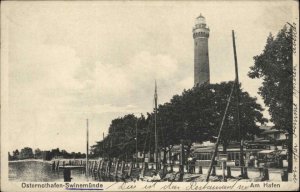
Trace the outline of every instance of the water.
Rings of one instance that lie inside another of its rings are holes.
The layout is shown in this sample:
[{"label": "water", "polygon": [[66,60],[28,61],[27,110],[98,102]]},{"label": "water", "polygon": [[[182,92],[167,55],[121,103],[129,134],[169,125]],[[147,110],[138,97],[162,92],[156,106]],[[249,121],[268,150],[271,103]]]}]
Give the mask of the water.
[{"label": "water", "polygon": [[[51,169],[51,165],[49,162],[29,161],[21,161],[17,162],[9,162],[9,180],[13,181],[26,182],[63,182],[64,180],[63,174],[63,170],[61,169],[58,171],[52,171]],[[104,180],[104,179],[96,175],[90,176],[88,179],[85,175],[85,171],[82,169],[73,169],[75,170],[71,170],[71,175],[72,181],[84,182],[87,181],[95,181]]]}]

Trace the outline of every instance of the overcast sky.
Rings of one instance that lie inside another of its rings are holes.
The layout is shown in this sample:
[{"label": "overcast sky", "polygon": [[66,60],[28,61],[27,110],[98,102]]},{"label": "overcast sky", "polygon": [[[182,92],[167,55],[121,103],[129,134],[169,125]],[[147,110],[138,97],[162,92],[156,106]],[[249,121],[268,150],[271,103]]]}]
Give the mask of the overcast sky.
[{"label": "overcast sky", "polygon": [[263,49],[270,31],[275,35],[287,21],[291,22],[296,21],[296,1],[262,3],[258,1],[248,2],[194,2],[112,2],[50,2],[2,2],[1,20],[2,26],[2,46],[8,50],[2,53],[5,66],[2,75],[7,87],[7,110],[3,132],[8,140],[6,147],[9,151],[26,147],[39,148],[43,150],[59,147],[68,151],[85,151],[86,118],[90,120],[90,144],[102,139],[102,132],[106,133],[112,119],[131,113],[151,112],[153,107],[154,82],[156,78],[158,85],[159,104],[169,101],[174,94],[180,94],[183,90],[193,87],[193,45],[192,30],[195,18],[201,13],[205,16],[210,29],[209,52],[211,84],[234,79],[234,66],[231,30],[235,30],[239,68],[239,74],[243,89],[258,97],[257,92],[261,81],[249,79],[247,74],[253,62],[253,56],[260,54]]}]

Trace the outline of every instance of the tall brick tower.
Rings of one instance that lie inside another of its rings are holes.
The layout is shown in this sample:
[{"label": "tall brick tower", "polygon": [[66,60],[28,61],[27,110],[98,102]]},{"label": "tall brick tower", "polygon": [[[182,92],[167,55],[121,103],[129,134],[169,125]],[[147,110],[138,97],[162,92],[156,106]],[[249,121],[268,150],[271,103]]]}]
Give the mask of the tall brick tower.
[{"label": "tall brick tower", "polygon": [[205,83],[210,83],[209,61],[208,45],[209,31],[210,31],[208,27],[206,26],[206,22],[205,17],[204,17],[200,14],[201,15],[197,17],[195,21],[195,25],[193,29],[194,47],[194,86],[199,86]]}]

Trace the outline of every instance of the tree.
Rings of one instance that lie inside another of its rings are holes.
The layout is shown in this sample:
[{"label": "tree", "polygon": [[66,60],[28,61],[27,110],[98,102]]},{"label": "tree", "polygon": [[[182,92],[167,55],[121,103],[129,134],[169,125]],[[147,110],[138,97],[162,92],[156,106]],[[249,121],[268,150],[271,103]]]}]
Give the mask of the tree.
[{"label": "tree", "polygon": [[60,150],[58,149],[60,148],[55,148],[57,149],[52,149],[51,152],[51,156],[55,158],[59,157],[61,154]]},{"label": "tree", "polygon": [[292,161],[293,129],[293,31],[292,27],[284,26],[279,32],[276,37],[273,37],[271,33],[268,38],[264,49],[262,53],[254,57],[254,65],[250,67],[248,75],[251,78],[257,78],[263,80],[262,86],[259,89],[259,93],[262,97],[266,106],[270,108],[268,110],[271,116],[271,120],[274,124],[276,129],[283,130],[287,132],[289,136],[288,143],[288,172],[292,171]]},{"label": "tree", "polygon": [[[136,152],[135,149],[136,125],[137,126],[139,121],[142,122],[141,120],[136,117],[132,114],[128,114],[123,117],[115,118],[117,119],[112,120],[111,124],[109,128],[109,132],[107,136],[105,137],[103,141],[99,141],[96,145],[92,146],[92,150],[93,156],[95,156],[99,155],[104,156],[108,158],[117,157],[125,160],[126,156],[132,158],[132,155]],[[140,130],[139,127],[138,130]]]},{"label": "tree", "polygon": [[19,159],[19,156],[20,154],[18,149],[17,148],[14,152],[13,150],[13,157],[11,157],[15,160]]},{"label": "tree", "polygon": [[38,148],[36,149],[35,150],[35,158],[40,159],[42,159],[43,158],[42,153],[42,151]]},{"label": "tree", "polygon": [[9,161],[13,160],[13,155],[12,157],[9,151],[8,154],[8,159]]},{"label": "tree", "polygon": [[25,148],[21,149],[20,155],[20,159],[27,159],[35,157],[34,156],[32,148],[27,147],[23,147]]},{"label": "tree", "polygon": [[[209,140],[216,136],[222,119],[233,82],[224,82],[220,84],[212,84],[194,88],[190,90],[185,90],[182,94],[182,96],[174,96],[170,103],[160,106],[158,116],[167,116],[169,120],[165,124],[167,134],[168,133],[164,139],[173,144],[179,144],[181,139],[188,140],[190,144],[194,142],[201,142]],[[263,111],[262,107],[256,103],[256,98],[252,98],[247,92],[241,91],[240,100],[240,121],[245,133],[245,139],[253,139],[255,135],[260,133],[258,124],[264,124],[267,120],[263,116],[261,112]],[[231,141],[238,141],[239,137],[238,132],[235,125],[237,121],[236,116],[236,105],[231,104],[228,111],[223,129],[222,140],[224,152]],[[236,99],[234,95],[231,101],[233,104]]]}]

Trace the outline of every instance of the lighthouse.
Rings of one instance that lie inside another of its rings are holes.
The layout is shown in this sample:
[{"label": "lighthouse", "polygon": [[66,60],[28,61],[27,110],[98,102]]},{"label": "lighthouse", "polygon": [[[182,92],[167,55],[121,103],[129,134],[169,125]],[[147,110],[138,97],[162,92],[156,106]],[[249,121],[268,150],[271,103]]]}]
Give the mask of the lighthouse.
[{"label": "lighthouse", "polygon": [[194,48],[194,86],[199,86],[205,84],[209,84],[210,82],[209,58],[208,44],[209,32],[210,31],[206,24],[206,22],[205,17],[204,17],[200,14],[201,15],[197,17],[195,21],[195,25],[193,28]]}]

